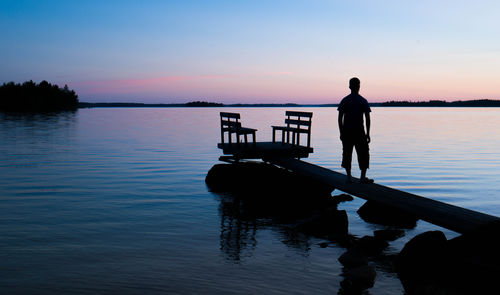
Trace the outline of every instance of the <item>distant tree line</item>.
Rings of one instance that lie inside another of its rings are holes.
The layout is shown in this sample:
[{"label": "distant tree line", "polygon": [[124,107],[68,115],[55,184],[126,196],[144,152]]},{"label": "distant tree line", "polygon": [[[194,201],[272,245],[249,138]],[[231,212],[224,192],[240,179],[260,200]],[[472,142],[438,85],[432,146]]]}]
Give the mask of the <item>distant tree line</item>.
[{"label": "distant tree line", "polygon": [[430,107],[500,107],[500,100],[494,100],[484,99],[482,100],[454,101],[450,102],[439,100],[422,101],[418,102],[404,101],[392,101],[375,104],[372,105],[385,106],[404,107],[406,106],[411,107],[415,106]]},{"label": "distant tree line", "polygon": [[68,110],[74,110],[78,108],[78,97],[75,91],[69,89],[66,84],[62,89],[57,85],[53,85],[45,80],[37,84],[31,80],[21,84],[17,84],[13,82],[5,83],[0,87],[0,111],[21,112],[46,112]]},{"label": "distant tree line", "polygon": [[196,101],[192,102],[189,102],[185,104],[185,106],[190,107],[218,107],[225,106],[221,103],[210,102],[202,101]]}]

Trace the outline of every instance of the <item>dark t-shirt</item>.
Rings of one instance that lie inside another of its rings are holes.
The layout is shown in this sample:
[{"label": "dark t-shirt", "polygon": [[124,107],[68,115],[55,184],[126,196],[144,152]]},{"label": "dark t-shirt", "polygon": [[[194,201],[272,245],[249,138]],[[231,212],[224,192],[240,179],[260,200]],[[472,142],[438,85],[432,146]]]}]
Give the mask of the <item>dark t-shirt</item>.
[{"label": "dark t-shirt", "polygon": [[351,94],[343,98],[338,107],[338,111],[343,112],[344,114],[343,121],[343,125],[344,129],[355,130],[364,130],[363,117],[364,113],[372,112],[367,101],[367,100],[358,94]]}]

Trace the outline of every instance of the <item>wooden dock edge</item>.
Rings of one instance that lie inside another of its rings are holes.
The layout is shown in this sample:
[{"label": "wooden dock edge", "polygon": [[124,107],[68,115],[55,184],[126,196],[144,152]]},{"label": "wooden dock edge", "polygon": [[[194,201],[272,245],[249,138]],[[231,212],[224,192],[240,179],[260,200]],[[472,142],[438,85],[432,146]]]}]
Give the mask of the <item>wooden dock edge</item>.
[{"label": "wooden dock edge", "polygon": [[495,221],[500,221],[498,217],[479,212],[423,197],[413,194],[377,184],[361,184],[355,177],[353,183],[346,183],[347,176],[343,174],[309,163],[300,160],[288,158],[272,158],[263,160],[270,163],[324,183],[344,192],[369,201],[375,201],[379,203],[393,207],[412,214],[423,220],[459,233],[463,233],[468,232]]}]

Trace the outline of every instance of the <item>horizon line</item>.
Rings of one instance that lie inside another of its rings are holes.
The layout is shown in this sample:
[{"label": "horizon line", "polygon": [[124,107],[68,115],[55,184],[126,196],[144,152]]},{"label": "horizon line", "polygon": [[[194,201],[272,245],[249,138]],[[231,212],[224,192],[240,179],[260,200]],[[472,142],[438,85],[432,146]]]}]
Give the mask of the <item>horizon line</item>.
[{"label": "horizon line", "polygon": [[[154,103],[132,102],[79,102],[79,108],[92,107],[173,107],[251,107],[253,106],[258,107],[273,106],[280,107],[284,106],[295,107],[329,107],[338,106],[340,103],[224,103],[201,101],[193,101],[185,103]],[[449,101],[439,100],[417,101],[401,100],[399,101],[393,100],[382,102],[369,102],[369,105],[374,106],[456,106],[465,107],[469,106],[486,107],[500,107],[500,100],[494,99],[477,99],[475,100],[463,100]]]}]

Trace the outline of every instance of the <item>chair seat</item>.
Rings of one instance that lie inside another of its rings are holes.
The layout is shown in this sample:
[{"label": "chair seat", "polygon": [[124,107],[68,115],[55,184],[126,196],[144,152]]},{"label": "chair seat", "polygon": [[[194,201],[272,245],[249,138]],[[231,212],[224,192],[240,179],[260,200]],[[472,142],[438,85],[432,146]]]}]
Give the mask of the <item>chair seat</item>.
[{"label": "chair seat", "polygon": [[251,134],[257,131],[257,129],[250,128],[244,127],[241,127],[237,128],[231,128],[231,132],[234,132],[240,134]]},{"label": "chair seat", "polygon": [[309,133],[309,130],[304,129],[300,128],[293,127],[281,126],[270,126],[275,130],[282,131],[286,131],[300,133]]}]

